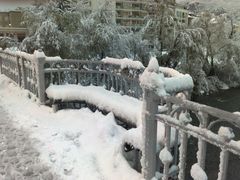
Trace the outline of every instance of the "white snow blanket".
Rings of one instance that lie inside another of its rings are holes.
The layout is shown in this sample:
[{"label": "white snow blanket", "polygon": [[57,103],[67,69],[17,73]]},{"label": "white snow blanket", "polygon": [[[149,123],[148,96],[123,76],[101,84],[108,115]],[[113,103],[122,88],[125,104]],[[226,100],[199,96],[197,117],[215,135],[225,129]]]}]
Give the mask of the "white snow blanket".
[{"label": "white snow blanket", "polygon": [[141,119],[140,115],[141,115],[142,102],[139,100],[135,98],[129,96],[123,95],[123,96],[118,93],[106,90],[102,87],[96,86],[91,86],[71,85],[52,85],[46,89],[46,93],[48,97],[48,98],[56,100],[69,101],[76,101],[74,100],[84,101],[90,104],[96,105],[99,109],[108,111],[109,112],[113,112],[116,116],[124,119],[130,121],[131,124],[137,125]]},{"label": "white snow blanket", "polygon": [[135,61],[131,59],[126,58],[120,59],[107,57],[101,60],[101,61],[107,64],[111,64],[118,65],[122,68],[121,69],[129,68],[136,69],[143,69],[145,68],[141,62],[139,61]]},{"label": "white snow blanket", "polygon": [[[74,100],[85,101],[91,104],[96,105],[99,109],[104,110],[111,112],[116,116],[124,119],[137,126],[137,128],[131,129],[126,133],[124,140],[130,143],[136,147],[142,150],[142,117],[141,119],[142,111],[142,101],[132,97],[124,95],[104,89],[103,87],[95,86],[68,85],[52,85],[46,89],[46,93],[48,98],[56,100],[69,101],[76,101]],[[158,141],[160,145],[164,145],[165,129],[164,125],[160,122],[158,122]],[[173,145],[175,135],[175,131],[172,127],[171,137],[172,141],[171,140],[171,145]],[[163,109],[164,107],[159,106],[159,110]]]},{"label": "white snow blanket", "polygon": [[40,152],[40,157],[41,161],[50,167],[52,171],[59,175],[64,180],[98,180],[102,179],[107,180],[138,180],[143,179],[141,175],[130,167],[128,163],[122,155],[122,143],[128,131],[117,125],[114,118],[113,114],[111,113],[106,116],[99,112],[98,111],[94,113],[87,109],[86,108],[78,110],[64,110],[53,113],[51,108],[44,106],[39,106],[36,102],[37,98],[35,97],[27,91],[21,89],[7,78],[3,75],[0,75],[0,104],[12,117],[15,126],[29,132],[31,136],[34,140],[36,149]]}]

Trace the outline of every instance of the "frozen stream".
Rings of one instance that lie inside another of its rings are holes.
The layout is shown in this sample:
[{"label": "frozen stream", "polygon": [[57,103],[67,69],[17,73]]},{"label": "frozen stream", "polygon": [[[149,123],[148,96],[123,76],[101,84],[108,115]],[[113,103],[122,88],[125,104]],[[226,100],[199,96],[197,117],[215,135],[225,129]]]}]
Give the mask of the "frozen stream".
[{"label": "frozen stream", "polygon": [[42,165],[39,159],[39,152],[33,147],[37,140],[30,139],[27,133],[20,129],[16,129],[13,125],[11,121],[6,112],[0,107],[0,180],[50,180],[59,179],[49,171],[49,167]]}]

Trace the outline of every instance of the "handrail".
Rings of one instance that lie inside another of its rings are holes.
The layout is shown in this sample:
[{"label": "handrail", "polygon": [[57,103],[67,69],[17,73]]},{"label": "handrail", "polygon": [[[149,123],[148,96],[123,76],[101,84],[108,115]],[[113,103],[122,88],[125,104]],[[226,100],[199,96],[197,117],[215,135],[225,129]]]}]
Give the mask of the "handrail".
[{"label": "handrail", "polygon": [[[143,93],[143,114],[142,118],[143,124],[143,165],[143,175],[146,180],[150,180],[155,176],[155,172],[160,170],[156,166],[157,162],[161,161],[164,166],[162,173],[163,180],[168,180],[170,173],[170,166],[173,165],[179,167],[178,178],[180,180],[186,180],[186,170],[188,142],[188,137],[191,136],[198,139],[198,151],[196,155],[197,159],[197,164],[192,165],[192,169],[198,169],[203,177],[207,177],[205,170],[207,147],[207,142],[221,149],[219,167],[218,180],[226,180],[227,168],[228,170],[229,153],[233,153],[240,156],[240,146],[239,141],[234,140],[235,136],[232,127],[236,127],[240,130],[240,115],[222,110],[212,107],[172,96],[166,93],[166,88],[158,84],[146,86],[150,83],[156,81],[149,79],[143,79],[144,86]],[[157,135],[157,130],[156,126],[158,121],[162,122],[165,127],[164,147],[160,152],[160,159],[156,158],[158,152],[156,151],[157,143],[156,139]],[[150,62],[149,68],[146,68],[144,74],[146,74],[155,78],[159,72],[157,68],[153,69],[152,64],[158,64],[155,62]],[[180,91],[189,91],[190,84],[186,83],[186,81],[181,81],[177,89]],[[168,111],[164,114],[159,114],[157,111],[159,104],[167,106]],[[215,124],[225,122],[219,129],[217,133],[212,130]],[[191,174],[194,179],[196,177],[193,170]],[[174,139],[172,139],[172,133],[175,132]],[[175,141],[173,147],[171,145],[171,141]],[[178,147],[180,141],[181,146]],[[172,155],[171,152],[175,152]]]},{"label": "handrail", "polygon": [[[146,68],[136,69],[127,67],[123,68],[117,64],[105,63],[101,61],[93,61],[69,59],[63,59],[47,57],[42,51],[37,51],[33,54],[29,54],[21,52],[16,52],[4,51],[0,49],[0,71],[14,81],[21,87],[28,90],[37,96],[41,105],[47,102],[45,91],[50,84],[81,84],[85,86],[92,84],[98,86],[103,86],[108,90],[110,90],[138,98],[143,100],[142,119],[142,135],[143,139],[142,158],[142,172],[145,179],[149,180],[153,178],[157,169],[156,164],[161,160],[164,165],[164,169],[162,173],[164,180],[167,180],[170,175],[170,165],[173,164],[179,167],[178,179],[185,180],[185,171],[188,136],[190,135],[198,139],[197,167],[204,173],[206,154],[206,141],[221,148],[221,155],[219,167],[219,180],[225,180],[226,178],[228,157],[230,152],[240,155],[240,147],[238,142],[233,140],[234,135],[231,129],[226,127],[221,127],[218,134],[211,131],[212,126],[219,122],[227,122],[234,125],[239,128],[240,126],[240,115],[190,101],[186,99],[179,99],[174,96],[179,93],[187,94],[183,97],[187,98],[193,87],[192,78],[188,75],[183,75],[167,68],[159,68],[156,59]],[[168,155],[169,159],[156,159],[157,151],[157,121],[161,121],[165,126],[165,148],[161,150],[160,154]],[[173,148],[174,148],[173,159],[171,156],[171,129],[174,129],[175,135]],[[165,105],[168,110],[163,114],[159,114],[158,105]],[[198,121],[199,127],[191,123],[191,114],[195,115]],[[178,151],[179,142],[181,142],[180,151]],[[210,116],[218,119],[207,118]]]},{"label": "handrail", "polygon": [[221,119],[235,124],[239,126],[240,128],[240,116],[236,114],[226,111],[220,109],[205,105],[201,104],[191,101],[187,100],[183,100],[172,96],[167,96],[165,97],[160,97],[160,99],[165,99],[163,100],[167,102],[165,103],[172,103],[172,104],[180,106],[185,109],[189,111],[200,112],[210,115],[214,117],[218,117],[218,119]]}]

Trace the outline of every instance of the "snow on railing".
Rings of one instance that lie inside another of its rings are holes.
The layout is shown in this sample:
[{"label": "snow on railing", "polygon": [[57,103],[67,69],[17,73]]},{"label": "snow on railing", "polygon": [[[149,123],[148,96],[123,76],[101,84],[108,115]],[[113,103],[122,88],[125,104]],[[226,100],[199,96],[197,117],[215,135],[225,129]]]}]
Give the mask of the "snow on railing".
[{"label": "snow on railing", "polygon": [[0,49],[0,66],[1,74],[4,74],[11,79],[21,87],[28,90],[39,98],[40,103],[44,103],[45,99],[45,86],[42,86],[45,82],[42,71],[44,67],[45,59],[55,59],[60,60],[60,58],[58,57],[46,57],[44,53],[40,51],[35,51],[34,54],[29,54],[25,52],[6,49],[4,50]]},{"label": "snow on railing", "polygon": [[132,59],[124,58],[122,59],[112,58],[107,57],[101,60],[101,61],[107,64],[113,64],[118,65],[122,68],[120,69],[127,69],[125,68],[132,69],[137,69],[142,70],[140,69],[145,69],[145,68],[142,63],[138,61],[133,61]]},{"label": "snow on railing", "polygon": [[[59,85],[68,84],[80,84],[84,86],[92,85],[105,87],[105,89],[142,99],[143,97],[142,118],[142,149],[142,172],[145,179],[150,180],[155,177],[155,179],[161,177],[165,180],[174,175],[179,171],[178,175],[178,179],[185,180],[185,173],[188,137],[190,135],[198,139],[198,151],[196,155],[198,162],[192,168],[192,177],[195,179],[203,179],[207,176],[204,171],[205,167],[206,151],[206,142],[217,146],[221,148],[218,180],[225,180],[226,176],[229,152],[240,155],[240,147],[239,142],[233,140],[234,136],[232,130],[226,127],[221,127],[217,135],[210,130],[216,123],[224,121],[231,123],[238,127],[240,126],[240,116],[237,114],[229,113],[218,109],[188,101],[182,94],[192,91],[193,85],[192,78],[188,75],[184,75],[174,70],[167,68],[159,67],[156,59],[152,58],[147,69],[141,63],[127,59],[122,60],[110,58],[100,61],[69,60],[56,57],[46,57],[43,52],[37,51],[33,54],[29,54],[22,52],[12,52],[8,50],[4,51],[0,49],[0,67],[1,73],[6,75],[21,86],[38,96],[40,103],[46,103],[46,97],[45,90],[51,84]],[[165,146],[161,151],[157,152],[157,121],[163,122],[165,129]],[[192,125],[191,122],[190,112],[196,115],[199,122],[199,126]],[[171,129],[175,129],[175,137],[173,147],[171,144]],[[159,104],[167,108],[165,114],[159,114]],[[158,161],[162,161],[164,168],[162,173],[156,166]],[[208,116],[212,116],[220,120],[208,122]],[[155,159],[158,152],[160,157]],[[178,146],[180,141],[180,149]],[[199,174],[195,173],[199,170]],[[172,156],[171,152],[174,152]]]},{"label": "snow on railing", "polygon": [[[162,82],[156,81],[156,77],[161,75],[158,70],[156,60],[152,59],[149,68],[146,69],[141,78],[141,83],[144,92],[143,101],[142,120],[143,132],[143,142],[144,142],[142,163],[143,171],[142,169],[143,175],[146,180],[157,179],[156,174],[164,180],[178,176],[179,180],[186,180],[186,170],[188,139],[190,135],[198,140],[198,151],[196,155],[197,159],[197,164],[192,165],[191,173],[193,180],[200,180],[208,179],[206,172],[205,174],[206,151],[207,143],[209,143],[220,148],[221,148],[218,180],[226,180],[227,178],[228,161],[229,153],[232,153],[240,156],[240,148],[239,141],[233,140],[235,136],[232,129],[228,127],[220,127],[218,133],[213,133],[212,128],[218,123],[226,122],[240,128],[240,115],[236,113],[231,113],[211,107],[175,97],[167,95],[166,90],[166,84],[161,86],[158,83],[164,84],[163,78]],[[157,147],[156,140],[157,130],[156,126],[159,121],[165,124],[165,147],[159,152],[156,151]],[[182,81],[175,81],[179,84],[173,84],[173,89],[177,88],[182,91],[188,90],[192,88],[192,80],[186,76]],[[166,114],[159,114],[157,111],[159,104],[165,104],[168,110]],[[175,129],[175,143],[174,147],[170,146],[172,129]],[[160,172],[160,168],[156,167],[160,160],[163,163],[164,167],[162,172]],[[193,114],[197,117],[193,120],[190,114]],[[194,120],[198,120],[199,123],[190,123]],[[211,116],[211,123],[207,118]],[[159,153],[160,159],[156,158],[158,153]],[[175,173],[171,170],[175,168]],[[144,76],[148,76],[150,78],[145,78]],[[174,151],[173,155],[169,154]],[[180,77],[184,77],[182,74]]]},{"label": "snow on railing", "polygon": [[33,93],[33,94],[38,95],[37,79],[36,74],[35,59],[35,55],[33,54],[28,54],[24,52],[16,51],[12,51],[8,49],[4,50],[0,49],[0,59],[1,73],[6,75],[8,77],[14,81],[21,87],[28,90]]},{"label": "snow on railing", "polygon": [[[174,94],[185,91],[191,91],[193,87],[193,83],[192,79],[189,75],[183,76],[177,76],[169,81],[169,79],[164,77],[163,73],[160,71],[157,59],[152,57],[148,66],[143,73],[140,78],[140,83],[143,90],[143,98],[142,121],[142,133],[143,138],[142,163],[142,171],[143,175],[146,180],[151,180],[155,175],[157,170],[156,163],[160,160],[156,159],[157,149],[157,123],[155,115],[158,113],[158,107],[162,102],[161,98],[171,95],[169,91]],[[168,152],[170,152],[171,144],[171,130],[164,122],[165,126],[165,135],[166,133],[165,148],[166,148],[164,152],[160,151],[160,157],[163,161],[163,156],[161,153],[170,157]],[[170,169],[170,161],[164,161],[164,170],[162,175],[164,180],[167,180],[170,175],[169,173]],[[175,152],[174,156],[174,162],[176,163],[177,154]],[[178,141],[175,142],[175,147],[178,146]],[[179,80],[175,82],[175,78]],[[176,140],[177,140],[178,136],[176,134]],[[168,109],[169,112],[172,109]]]}]

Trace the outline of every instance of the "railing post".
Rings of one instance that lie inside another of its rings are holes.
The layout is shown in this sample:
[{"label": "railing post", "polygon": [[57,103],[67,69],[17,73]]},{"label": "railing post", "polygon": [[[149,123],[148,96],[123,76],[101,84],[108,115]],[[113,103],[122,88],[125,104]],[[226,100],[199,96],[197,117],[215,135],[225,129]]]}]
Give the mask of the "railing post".
[{"label": "railing post", "polygon": [[21,80],[22,79],[21,76],[21,68],[19,60],[20,58],[21,57],[17,56],[17,64],[18,78],[18,84],[21,88],[22,83]]},{"label": "railing post", "polygon": [[155,176],[156,168],[156,158],[157,150],[156,146],[157,140],[157,122],[155,118],[155,116],[157,112],[158,104],[156,100],[156,96],[155,93],[150,90],[146,89],[143,89],[143,104],[142,125],[143,142],[142,163],[142,171],[143,175],[146,180],[150,180]]},{"label": "railing post", "polygon": [[[142,139],[143,143],[142,156],[141,164],[142,162],[142,173],[145,180],[151,180],[154,176],[155,178],[157,159],[156,160],[157,150],[157,121],[155,117],[158,111],[158,103],[159,99],[157,94],[156,93],[159,89],[164,87],[164,84],[158,84],[159,80],[158,82],[154,82],[154,78],[153,80],[152,77],[157,78],[155,77],[160,78],[162,77],[158,77],[159,70],[159,66],[156,58],[152,58],[150,61],[148,66],[140,78],[140,83],[143,90],[143,96],[142,119]],[[161,90],[165,91],[164,89]]]},{"label": "railing post", "polygon": [[[188,143],[188,136],[187,132],[185,132],[182,130],[180,130],[180,137],[181,135],[180,144],[181,144],[179,148],[179,165],[178,163],[179,170],[178,179],[181,180],[185,180],[186,172],[185,173],[187,162],[186,163],[187,157],[187,153],[188,147],[187,149]],[[188,125],[190,121],[186,121],[185,119],[179,119],[182,125],[186,126]]]},{"label": "railing post", "polygon": [[[205,170],[206,153],[207,147],[207,143],[203,140],[200,138],[198,140],[198,147],[197,158],[199,166],[204,170]],[[206,114],[201,113],[203,112],[199,112],[199,114],[197,115],[200,121],[200,123],[199,127],[202,128],[207,128],[208,120],[208,115]]]},{"label": "railing post", "polygon": [[[216,180],[226,180],[227,178],[228,163],[229,159],[229,151],[225,148],[223,148],[220,154],[220,161],[219,168],[218,179]],[[218,134],[226,143],[226,144],[230,142],[235,136],[231,128],[225,127],[220,127],[219,132],[218,130]]]},{"label": "railing post", "polygon": [[20,61],[21,70],[22,80],[22,85],[24,89],[27,89],[27,80],[25,68],[24,61],[24,60],[21,56]]},{"label": "railing post", "polygon": [[38,91],[38,96],[40,104],[45,104],[45,81],[44,66],[46,58],[45,54],[43,54],[45,53],[41,51],[43,50],[39,50],[34,52],[35,56],[36,64],[36,75]]},{"label": "railing post", "polygon": [[2,59],[0,55],[0,74],[2,74]]},{"label": "railing post", "polygon": [[[0,54],[0,74],[4,74],[2,72],[2,56]],[[2,48],[0,48],[0,52],[2,55],[3,51]]]}]

